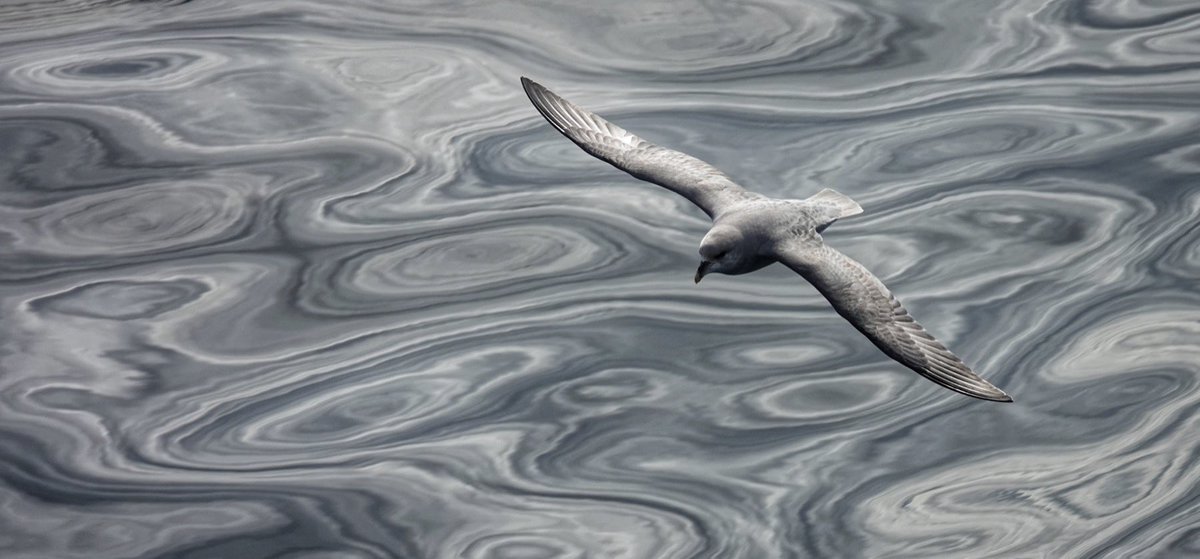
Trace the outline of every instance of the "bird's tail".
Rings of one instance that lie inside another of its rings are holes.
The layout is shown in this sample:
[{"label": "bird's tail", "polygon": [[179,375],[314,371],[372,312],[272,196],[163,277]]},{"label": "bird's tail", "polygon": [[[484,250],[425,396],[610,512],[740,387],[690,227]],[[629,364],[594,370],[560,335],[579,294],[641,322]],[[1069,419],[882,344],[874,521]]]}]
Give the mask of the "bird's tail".
[{"label": "bird's tail", "polygon": [[847,196],[831,189],[827,188],[804,200],[813,207],[821,222],[816,229],[819,231],[823,230],[838,219],[861,214],[863,210],[860,205]]}]

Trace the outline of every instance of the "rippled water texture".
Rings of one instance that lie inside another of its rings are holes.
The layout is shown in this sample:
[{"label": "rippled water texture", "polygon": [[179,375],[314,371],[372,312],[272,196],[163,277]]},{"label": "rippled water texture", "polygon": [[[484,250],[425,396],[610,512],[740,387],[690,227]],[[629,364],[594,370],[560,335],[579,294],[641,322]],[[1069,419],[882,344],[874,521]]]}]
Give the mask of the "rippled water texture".
[{"label": "rippled water texture", "polygon": [[[27,0],[0,4],[0,556],[7,558],[246,557],[367,558],[1167,557],[1200,554],[1200,288],[1200,6],[1192,1],[851,2],[847,1],[470,3]],[[684,200],[593,160],[545,124],[518,87],[524,73],[647,138],[708,159],[751,188],[779,197],[806,197],[827,185],[856,198],[867,212],[829,228],[825,239],[881,275],[928,328],[1018,401],[1004,406],[954,395],[891,362],[833,313],[812,287],[779,265],[748,276],[691,282],[706,218]]]}]

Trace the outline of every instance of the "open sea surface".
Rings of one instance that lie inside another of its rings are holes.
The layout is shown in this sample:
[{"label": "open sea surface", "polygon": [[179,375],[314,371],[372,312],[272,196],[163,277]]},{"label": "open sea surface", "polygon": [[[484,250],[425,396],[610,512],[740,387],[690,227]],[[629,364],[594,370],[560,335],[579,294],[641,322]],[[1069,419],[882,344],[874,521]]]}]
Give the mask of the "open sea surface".
[{"label": "open sea surface", "polygon": [[[239,1],[0,0],[0,558],[40,558],[627,558],[1147,558],[1200,556],[1200,4],[1193,0],[443,2],[439,0]],[[812,287],[780,265],[750,275],[691,282],[708,219],[684,199],[592,159],[545,123],[519,88],[525,74],[646,139],[705,158],[754,191],[801,199],[829,186],[851,196],[867,210],[826,230],[825,240],[875,271],[932,333],[1017,400],[1007,405],[972,400],[941,388],[889,360],[836,314]]]}]

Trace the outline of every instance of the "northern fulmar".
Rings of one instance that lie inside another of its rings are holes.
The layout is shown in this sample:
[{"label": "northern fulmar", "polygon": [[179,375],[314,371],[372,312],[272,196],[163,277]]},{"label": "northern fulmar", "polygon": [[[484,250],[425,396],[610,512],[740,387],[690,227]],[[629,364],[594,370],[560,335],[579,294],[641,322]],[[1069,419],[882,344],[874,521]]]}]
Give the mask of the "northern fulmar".
[{"label": "northern fulmar", "polygon": [[862,213],[862,208],[849,197],[827,188],[806,199],[774,199],[746,190],[712,165],[683,153],[652,144],[565,99],[523,76],[520,80],[530,100],[551,125],[586,152],[639,179],[658,184],[686,198],[710,216],[714,224],[702,240],[698,251],[702,259],[693,280],[697,283],[710,272],[734,275],[749,273],[779,261],[809,282],[827,299],[835,310],[888,356],[939,385],[971,397],[998,402],[1012,402],[1011,397],[979,376],[916,322],[882,282],[859,263],[825,244],[820,233],[836,220]]}]

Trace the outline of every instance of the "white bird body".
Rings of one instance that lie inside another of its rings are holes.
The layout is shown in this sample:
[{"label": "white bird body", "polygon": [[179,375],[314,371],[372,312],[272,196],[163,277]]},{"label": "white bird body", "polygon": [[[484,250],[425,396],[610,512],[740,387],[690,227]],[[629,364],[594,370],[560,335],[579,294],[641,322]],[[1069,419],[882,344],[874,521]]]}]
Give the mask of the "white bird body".
[{"label": "white bird body", "polygon": [[694,278],[697,283],[708,273],[735,275],[749,273],[776,262],[783,263],[817,288],[836,311],[889,357],[942,386],[975,398],[1003,402],[1013,401],[1006,393],[984,380],[916,323],[881,281],[860,264],[825,244],[820,233],[836,220],[862,213],[862,208],[848,197],[828,188],[804,200],[777,200],[746,190],[711,165],[686,154],[651,144],[594,114],[567,101],[537,83],[522,77],[522,83],[533,104],[554,127],[590,154],[638,178],[668,188],[693,202],[710,216],[715,222],[700,244],[701,263]]}]

